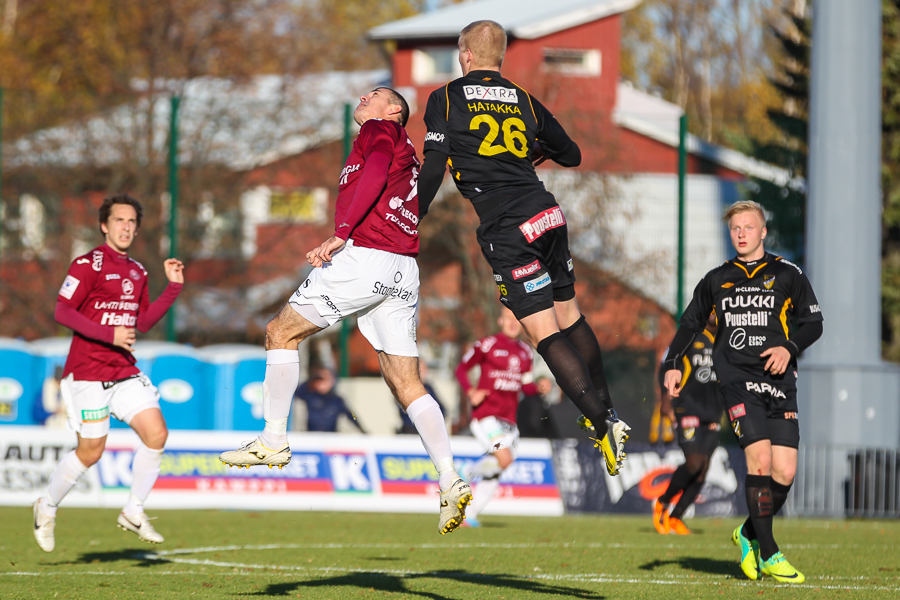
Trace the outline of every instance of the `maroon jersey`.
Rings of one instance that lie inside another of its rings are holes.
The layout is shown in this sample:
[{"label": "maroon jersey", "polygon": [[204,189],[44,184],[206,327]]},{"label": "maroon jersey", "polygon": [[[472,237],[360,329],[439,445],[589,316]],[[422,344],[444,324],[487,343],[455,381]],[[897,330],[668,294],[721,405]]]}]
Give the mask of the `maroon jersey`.
[{"label": "maroon jersey", "polygon": [[[73,375],[75,380],[92,381],[113,381],[137,374],[136,359],[130,351],[112,345],[115,326],[135,327],[146,332],[165,312],[177,296],[182,286],[170,283],[163,295],[151,306],[149,302],[146,271],[141,264],[104,244],[73,261],[57,298],[57,320],[72,328],[74,333],[63,376]],[[70,314],[73,308],[77,315]]]},{"label": "maroon jersey", "polygon": [[417,184],[419,164],[414,147],[405,130],[396,122],[371,118],[363,124],[341,175],[335,213],[335,235],[344,240],[352,238],[355,245],[410,256],[418,255],[418,211]]},{"label": "maroon jersey", "polygon": [[[522,341],[497,334],[478,341],[464,356],[456,370],[456,376],[465,393],[472,387],[468,380],[468,372],[476,365],[480,365],[481,373],[477,388],[490,391],[484,400],[473,409],[472,418],[477,419],[493,416],[515,423],[520,391],[524,391],[529,395],[538,393],[535,385],[530,381],[533,358],[532,349]],[[528,375],[524,384],[523,375]]]}]

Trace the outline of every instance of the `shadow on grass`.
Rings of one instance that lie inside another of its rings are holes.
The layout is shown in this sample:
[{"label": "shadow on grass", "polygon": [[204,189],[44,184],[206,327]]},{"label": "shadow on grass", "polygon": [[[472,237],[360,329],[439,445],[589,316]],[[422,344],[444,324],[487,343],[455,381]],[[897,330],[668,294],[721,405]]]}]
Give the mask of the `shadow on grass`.
[{"label": "shadow on grass", "polygon": [[704,557],[692,557],[686,556],[677,558],[670,560],[655,560],[640,566],[639,568],[646,571],[653,571],[661,567],[668,565],[679,565],[682,569],[718,575],[728,575],[735,576],[740,573],[740,569],[734,560],[721,560]]},{"label": "shadow on grass", "polygon": [[[304,590],[310,593],[317,588],[332,588],[338,586],[354,587],[382,592],[410,594],[433,600],[452,600],[459,596],[453,593],[453,584],[461,581],[479,584],[499,590],[506,589],[513,598],[516,591],[537,594],[557,595],[594,600],[604,600],[605,596],[581,589],[544,583],[540,581],[498,574],[480,574],[463,571],[435,571],[427,573],[403,575],[396,575],[373,572],[362,572],[312,580],[269,584],[264,590],[240,595],[249,596],[291,596]],[[409,589],[407,582],[414,579],[446,579],[450,595],[446,596],[436,593]]]},{"label": "shadow on grass", "polygon": [[69,561],[63,561],[52,563],[46,562],[41,564],[57,566],[64,565],[79,565],[90,564],[113,563],[123,561],[138,561],[130,566],[147,567],[159,565],[170,561],[159,558],[149,559],[147,555],[152,555],[152,552],[141,551],[136,549],[126,549],[122,550],[109,552],[91,552],[81,554],[77,559]]}]

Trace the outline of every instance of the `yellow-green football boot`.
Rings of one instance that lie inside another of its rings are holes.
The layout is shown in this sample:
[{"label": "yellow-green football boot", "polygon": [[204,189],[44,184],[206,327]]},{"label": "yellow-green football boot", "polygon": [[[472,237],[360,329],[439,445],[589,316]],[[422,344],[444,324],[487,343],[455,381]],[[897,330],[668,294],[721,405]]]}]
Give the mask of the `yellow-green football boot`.
[{"label": "yellow-green football boot", "polygon": [[805,581],[805,576],[794,568],[785,558],[781,552],[778,552],[767,560],[760,561],[760,574],[767,575],[772,577],[777,581],[783,583],[801,583]]},{"label": "yellow-green football boot", "polygon": [[[624,443],[629,437],[627,433],[631,428],[617,417],[615,410],[610,410],[606,420],[607,432],[601,439],[593,438],[595,447],[599,448],[605,460],[608,473],[612,476],[618,475],[626,456],[624,449]],[[577,420],[579,427],[587,431],[596,431],[589,418],[582,415]]]},{"label": "yellow-green football boot", "polygon": [[734,530],[732,537],[733,544],[741,548],[741,568],[745,575],[751,580],[756,580],[760,578],[759,567],[759,548],[757,540],[750,540],[743,535],[742,531],[743,523]]}]

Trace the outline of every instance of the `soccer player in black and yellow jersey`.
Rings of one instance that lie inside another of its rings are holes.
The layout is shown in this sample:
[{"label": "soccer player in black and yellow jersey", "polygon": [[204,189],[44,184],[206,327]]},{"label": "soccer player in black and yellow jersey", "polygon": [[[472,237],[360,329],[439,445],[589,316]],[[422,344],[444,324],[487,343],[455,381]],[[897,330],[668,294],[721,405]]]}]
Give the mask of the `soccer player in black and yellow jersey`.
[{"label": "soccer player in black and yellow jersey", "polygon": [[666,362],[665,387],[674,398],[678,396],[681,377],[677,365],[714,308],[718,317],[718,331],[714,346],[713,359],[719,381],[720,396],[734,432],[744,450],[748,469],[745,485],[749,519],[734,531],[732,539],[742,550],[742,570],[751,580],[767,574],[780,582],[800,583],[806,578],[783,557],[773,535],[773,518],[783,506],[795,476],[799,441],[798,409],[796,397],[797,355],[821,336],[823,316],[813,290],[807,278],[797,266],[782,258],[766,252],[763,244],[767,233],[765,215],[761,206],[754,202],[742,201],[733,204],[724,216],[737,257],[708,272],[695,289],[693,298],[682,317]]},{"label": "soccer player in black and yellow jersey", "polygon": [[591,422],[609,473],[616,476],[625,457],[623,446],[629,427],[616,416],[609,392],[598,340],[579,309],[575,296],[573,263],[568,248],[566,218],[553,195],[544,188],[533,167],[546,157],[565,167],[579,166],[582,152],[555,118],[537,99],[499,73],[507,42],[505,29],[494,21],[477,21],[463,28],[459,40],[459,61],[464,75],[431,93],[425,111],[426,134],[423,165],[418,182],[419,216],[425,216],[448,167],[460,193],[471,201],[481,221],[476,235],[484,256],[491,265],[502,303],[512,311],[551,370],[561,388]]},{"label": "soccer player in black and yellow jersey", "polygon": [[[718,395],[718,381],[712,358],[717,325],[716,316],[712,313],[704,330],[696,336],[684,354],[678,367],[682,374],[677,397],[671,398],[663,384],[667,367],[665,357],[660,367],[660,382],[663,388],[659,411],[675,424],[679,446],[685,454],[685,461],[675,471],[665,492],[653,502],[654,525],[659,533],[686,535],[692,533],[682,521],[684,514],[697,498],[705,482],[711,458],[719,444],[719,435],[722,410]],[[669,510],[669,505],[681,494],[674,507]]]}]

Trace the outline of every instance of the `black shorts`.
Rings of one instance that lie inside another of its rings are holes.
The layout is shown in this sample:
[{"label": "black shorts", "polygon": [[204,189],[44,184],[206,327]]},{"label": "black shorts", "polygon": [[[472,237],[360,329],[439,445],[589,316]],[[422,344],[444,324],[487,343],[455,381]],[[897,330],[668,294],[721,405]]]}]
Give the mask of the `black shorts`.
[{"label": "black shorts", "polygon": [[477,238],[483,254],[492,268],[494,279],[500,293],[500,300],[520,319],[554,306],[554,302],[574,299],[574,268],[569,251],[566,221],[552,194],[542,192],[529,194],[511,209],[481,225],[477,231]]},{"label": "black shorts", "polygon": [[677,428],[678,444],[685,454],[699,454],[711,456],[719,444],[719,433],[720,427],[719,422],[708,422],[695,415],[682,415],[677,420]]},{"label": "black shorts", "polygon": [[765,382],[738,382],[720,386],[720,396],[734,432],[742,449],[760,440],[769,440],[774,445],[798,448],[800,439],[799,432],[796,386],[778,386]]}]

